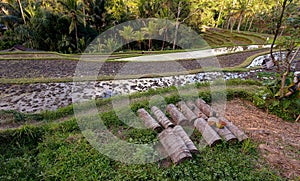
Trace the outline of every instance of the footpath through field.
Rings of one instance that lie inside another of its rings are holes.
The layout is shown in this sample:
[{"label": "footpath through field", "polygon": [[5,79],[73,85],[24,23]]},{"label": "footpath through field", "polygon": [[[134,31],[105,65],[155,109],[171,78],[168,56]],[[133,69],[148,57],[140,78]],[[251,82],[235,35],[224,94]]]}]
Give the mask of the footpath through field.
[{"label": "footpath through field", "polygon": [[270,48],[270,45],[251,45],[247,46],[224,47],[212,49],[209,49],[194,51],[179,52],[173,53],[169,53],[154,55],[147,55],[134,57],[117,59],[119,61],[128,61],[141,62],[152,61],[150,62],[157,61],[155,62],[164,61],[174,61],[181,60],[196,59],[203,58],[220,55],[224,54],[231,53],[241,52],[247,50],[252,50],[262,48]]}]

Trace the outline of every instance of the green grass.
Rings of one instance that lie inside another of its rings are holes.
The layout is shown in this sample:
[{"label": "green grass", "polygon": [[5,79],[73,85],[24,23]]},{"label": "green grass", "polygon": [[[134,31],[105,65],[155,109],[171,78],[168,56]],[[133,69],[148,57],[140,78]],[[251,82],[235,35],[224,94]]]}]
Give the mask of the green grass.
[{"label": "green grass", "polygon": [[[103,180],[268,180],[281,179],[276,172],[271,170],[265,165],[258,166],[257,161],[260,155],[256,150],[257,144],[253,142],[238,143],[234,145],[230,145],[223,143],[213,148],[202,148],[200,155],[193,155],[193,160],[186,161],[178,166],[172,165],[166,168],[162,167],[162,162],[158,162],[140,165],[130,165],[115,161],[104,155],[94,148],[82,134],[73,115],[72,106],[55,111],[51,111],[40,113],[39,116],[43,118],[43,124],[35,125],[25,125],[21,128],[5,130],[0,131],[0,180]],[[110,102],[114,99],[115,101],[123,99],[124,95],[113,98],[104,100],[98,100],[97,103],[100,111],[98,113],[109,130],[115,135],[119,135],[123,140],[134,143],[150,143],[157,140],[157,134],[151,130],[144,130],[136,129],[125,124],[118,117],[112,109]],[[129,96],[131,101],[130,106],[133,112],[142,107],[148,109],[148,101],[155,95],[162,95],[167,103],[175,103],[182,99],[194,98],[198,96],[187,93],[179,96],[176,87],[170,87],[164,89],[150,90],[146,92],[133,94]],[[258,82],[254,81],[230,80],[227,87],[227,98],[242,97],[249,99],[254,92],[262,85]],[[209,83],[199,83],[195,85],[198,89],[198,94],[208,102],[210,99]],[[202,136],[195,130],[191,137],[198,147]],[[179,89],[185,90],[189,90],[192,85],[190,85]],[[88,104],[81,109],[89,110]],[[86,122],[89,118],[88,113],[86,110]],[[23,118],[28,120],[28,116],[24,115]],[[60,121],[63,117],[67,120]],[[217,80],[216,85],[221,84]],[[110,150],[114,154],[114,150]]]},{"label": "green grass", "polygon": [[266,38],[262,35],[257,34],[248,32],[241,32],[238,34],[243,35],[244,35],[251,39],[252,41],[257,43],[258,44],[262,44],[266,43]]},{"label": "green grass", "polygon": [[209,39],[209,40],[217,45],[223,45],[227,43],[226,40],[227,42],[227,40],[220,36],[216,36],[216,34],[210,34],[212,35],[208,34],[205,34],[203,38],[203,39],[207,40],[205,39]]},{"label": "green grass", "polygon": [[[193,159],[176,166],[172,164],[168,167],[162,167],[162,161],[140,165],[130,165],[114,160],[102,154],[90,144],[80,130],[74,115],[72,105],[55,111],[48,111],[37,114],[24,114],[13,111],[3,111],[0,115],[14,115],[6,117],[25,124],[21,128],[15,129],[0,130],[0,180],[282,180],[276,171],[272,170],[266,165],[258,163],[260,155],[257,151],[257,143],[250,141],[230,145],[225,142],[213,148],[202,148],[199,144],[202,138],[198,131],[194,131],[191,138],[196,145],[202,152],[198,155],[193,155]],[[149,110],[149,102],[155,94],[165,98],[166,103],[175,103],[183,99],[193,99],[199,96],[210,103],[211,98],[210,83],[198,83],[178,88],[173,86],[129,95],[130,103],[130,109],[134,112],[143,107]],[[133,143],[150,143],[157,140],[157,134],[151,130],[142,130],[130,127],[120,120],[114,111],[111,102],[126,99],[128,96],[118,96],[112,98],[95,101],[99,111],[97,113],[110,131],[119,138],[125,141]],[[257,91],[264,89],[259,81],[237,79],[226,81],[226,90],[218,89],[215,93],[226,93],[227,99],[231,100],[237,97],[250,100]],[[86,123],[92,123],[89,115],[90,103],[80,105],[85,113]],[[29,125],[25,123],[31,120],[35,120],[41,123],[36,125]],[[190,93],[189,89],[196,87],[198,94]],[[222,85],[222,81],[215,81],[214,86]],[[132,154],[136,158],[140,158],[138,154]],[[178,96],[178,90],[181,90],[182,94]],[[110,145],[119,149],[118,145]],[[116,151],[108,149],[112,154]],[[165,158],[166,163],[171,161]]]},{"label": "green grass", "polygon": [[207,35],[209,38],[207,39],[209,43],[212,47],[214,47],[219,45],[219,41],[222,40],[223,44],[230,45],[239,45],[260,44],[264,44],[266,41],[266,37],[272,37],[272,35],[265,35],[257,33],[246,32],[240,31],[242,32],[233,31],[232,34],[229,30],[221,29],[220,30],[221,32],[215,30],[209,29],[207,29],[203,36],[205,40]]},{"label": "green grass", "polygon": [[258,43],[256,42],[252,39],[247,36],[237,33],[233,34],[234,41],[235,40],[245,43],[243,44],[254,44]]},{"label": "green grass", "polygon": [[[220,179],[229,180],[273,180],[274,176],[279,179],[275,174],[266,167],[257,168],[256,160],[259,155],[256,151],[257,144],[250,142],[247,146],[243,144],[229,145],[224,143],[214,148],[204,148],[199,155],[194,155],[193,160],[187,161],[177,166],[171,166],[167,168],[162,168],[160,162],[141,165],[129,165],[113,160],[106,156],[100,153],[87,142],[76,125],[76,120],[70,120],[63,123],[47,125],[38,129],[43,130],[43,134],[39,134],[35,137],[29,140],[23,141],[27,135],[9,142],[4,143],[1,136],[14,133],[0,132],[1,146],[0,167],[0,180],[102,180],[222,180]],[[133,130],[125,130],[130,136],[132,140],[140,140],[140,136],[137,132],[129,133]],[[198,134],[194,134],[192,139],[196,142],[202,138]],[[143,139],[148,139],[156,135],[148,130],[148,135]],[[38,128],[30,127],[31,130],[34,134]],[[117,127],[122,130],[122,125]],[[14,132],[21,132],[21,129]]]}]

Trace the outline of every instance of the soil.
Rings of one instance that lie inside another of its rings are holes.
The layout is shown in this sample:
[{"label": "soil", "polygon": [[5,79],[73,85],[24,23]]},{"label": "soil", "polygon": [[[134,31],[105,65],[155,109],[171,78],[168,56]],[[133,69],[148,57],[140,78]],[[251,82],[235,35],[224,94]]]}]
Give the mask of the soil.
[{"label": "soil", "polygon": [[[226,117],[241,129],[245,131],[248,136],[254,141],[259,144],[258,148],[262,155],[262,162],[268,163],[273,169],[278,171],[284,178],[299,180],[300,174],[300,123],[293,123],[287,122],[273,115],[271,115],[257,108],[250,102],[238,99],[227,102],[226,113]],[[51,78],[72,77],[76,68],[78,61],[62,60],[34,60],[18,61],[12,60],[6,61],[4,60],[0,62],[0,78],[27,78],[46,77]],[[176,67],[174,62],[157,62],[153,63],[133,63],[133,69],[125,73],[136,74],[145,74],[149,73],[153,74],[154,67],[169,68],[172,70],[177,71]],[[247,58],[252,55],[265,51],[266,50],[257,50],[255,51],[238,53],[230,55],[218,56],[221,67],[227,67],[239,65]],[[116,75],[127,62],[106,62],[102,67],[100,71],[100,75]],[[191,60],[189,61],[176,61],[179,63],[187,70],[202,68],[197,61]],[[93,67],[94,63],[89,62],[89,67]],[[6,123],[2,125],[8,126]]]},{"label": "soil", "polygon": [[[94,62],[87,62],[83,65],[87,67],[81,74],[89,76],[93,76],[95,71],[99,72],[99,76],[105,76],[126,75],[139,75],[156,74],[168,72],[178,72],[180,68],[182,72],[183,71],[188,70],[193,70],[201,68],[201,64],[206,66],[221,67],[231,67],[239,65],[245,61],[248,57],[267,50],[254,50],[256,51],[243,52],[227,55],[217,56],[218,62],[212,61],[211,62],[211,58],[206,58],[198,60],[186,60],[176,61],[177,63],[172,61],[168,62],[134,62],[130,63],[126,62],[106,62],[101,64]],[[53,78],[64,78],[73,77],[77,67],[78,61],[72,60],[0,60],[0,78],[38,78],[42,77]],[[100,66],[102,68],[98,71]]]},{"label": "soil", "polygon": [[[257,164],[268,164],[271,168],[271,169],[276,171],[284,178],[295,180],[299,179],[300,175],[300,123],[293,123],[285,121],[254,106],[251,102],[239,99],[235,99],[227,102],[225,115],[227,119],[231,121],[248,135],[252,141],[258,143],[258,150],[262,156]],[[23,124],[9,123],[0,124],[0,130],[11,128],[18,128]],[[31,122],[28,124],[40,124],[37,122]]]},{"label": "soil", "polygon": [[236,100],[229,101],[226,106],[226,117],[230,120],[237,126],[241,129],[245,131],[246,133],[251,139],[259,144],[258,148],[264,158],[260,161],[266,162],[270,165],[272,169],[276,170],[284,177],[290,179],[298,180],[300,177],[300,123],[295,123],[287,122],[273,115],[271,115],[257,108],[250,102],[238,99],[234,99]]}]

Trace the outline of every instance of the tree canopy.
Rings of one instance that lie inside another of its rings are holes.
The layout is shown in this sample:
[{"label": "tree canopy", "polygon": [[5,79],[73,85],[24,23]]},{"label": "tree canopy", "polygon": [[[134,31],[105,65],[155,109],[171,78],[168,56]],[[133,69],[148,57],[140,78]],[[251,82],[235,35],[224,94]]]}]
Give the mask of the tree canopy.
[{"label": "tree canopy", "polygon": [[[274,34],[276,30],[277,21],[283,5],[283,0],[218,0],[214,1],[208,0],[114,0],[40,0],[36,1],[30,0],[17,1],[7,0],[0,1],[0,23],[5,25],[8,29],[1,38],[0,49],[10,48],[13,44],[23,44],[31,48],[53,51],[57,51],[65,53],[82,52],[85,48],[97,35],[115,25],[138,18],[164,18],[174,21],[179,27],[183,22],[200,33],[203,25],[213,27],[241,31],[249,31]],[[292,35],[291,27],[299,27],[299,13],[300,3],[297,1],[288,0],[288,3],[281,29],[283,34],[288,35]],[[145,27],[143,32],[135,33],[140,39],[150,34],[156,32],[151,32],[151,27]],[[171,32],[174,37],[174,44],[176,44],[176,30],[169,30],[168,27],[162,27],[159,33]],[[130,28],[120,31],[125,41],[129,41]],[[148,46],[142,46],[142,41],[138,42],[139,48],[152,49],[152,41],[148,40]],[[128,44],[127,48],[131,48]],[[163,45],[161,49],[165,49]]]}]

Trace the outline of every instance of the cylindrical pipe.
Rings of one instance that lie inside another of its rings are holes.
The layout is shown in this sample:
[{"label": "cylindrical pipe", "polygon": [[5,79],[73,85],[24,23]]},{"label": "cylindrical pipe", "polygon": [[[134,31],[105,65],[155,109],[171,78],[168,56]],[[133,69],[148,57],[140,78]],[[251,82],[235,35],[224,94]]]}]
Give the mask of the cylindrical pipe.
[{"label": "cylindrical pipe", "polygon": [[151,110],[153,114],[161,125],[165,128],[171,127],[173,128],[175,126],[165,115],[160,109],[155,106],[154,105],[151,109]]}]

